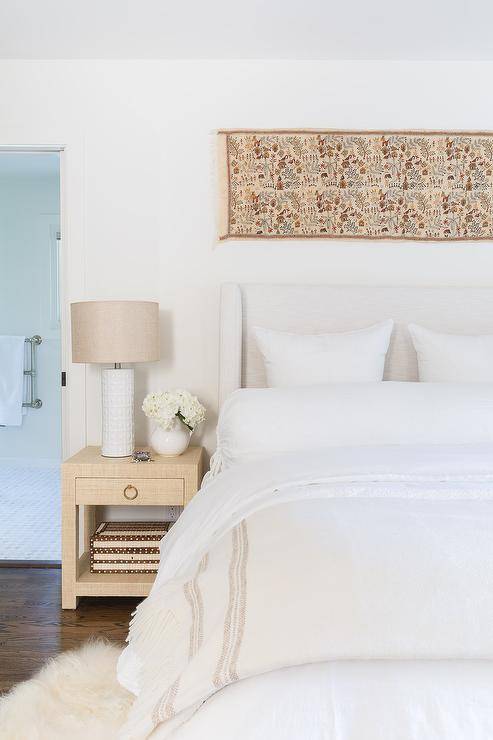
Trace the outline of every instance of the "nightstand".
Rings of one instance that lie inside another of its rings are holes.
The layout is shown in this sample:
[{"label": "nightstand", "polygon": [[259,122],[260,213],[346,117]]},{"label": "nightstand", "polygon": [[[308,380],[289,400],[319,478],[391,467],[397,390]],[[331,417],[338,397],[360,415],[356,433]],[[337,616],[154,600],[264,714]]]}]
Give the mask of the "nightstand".
[{"label": "nightstand", "polygon": [[[80,596],[126,596],[145,597],[149,592],[156,574],[103,574],[90,572],[90,538],[96,529],[99,522],[97,507],[106,505],[139,506],[186,506],[199,489],[203,474],[203,447],[191,447],[179,457],[166,457],[153,454],[153,463],[134,463],[131,458],[106,458],[101,456],[99,447],[87,447],[62,464],[62,609],[76,609]],[[79,557],[79,507],[83,505],[83,554]]]}]

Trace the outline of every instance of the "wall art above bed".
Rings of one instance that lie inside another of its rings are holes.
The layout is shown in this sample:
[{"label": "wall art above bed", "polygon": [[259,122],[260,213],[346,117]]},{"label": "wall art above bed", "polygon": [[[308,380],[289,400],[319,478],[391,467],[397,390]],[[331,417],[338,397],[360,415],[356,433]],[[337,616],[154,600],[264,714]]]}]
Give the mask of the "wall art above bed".
[{"label": "wall art above bed", "polygon": [[493,132],[277,130],[233,130],[218,132],[219,198],[219,239],[291,238],[296,239],[350,239],[440,241],[493,240]]}]

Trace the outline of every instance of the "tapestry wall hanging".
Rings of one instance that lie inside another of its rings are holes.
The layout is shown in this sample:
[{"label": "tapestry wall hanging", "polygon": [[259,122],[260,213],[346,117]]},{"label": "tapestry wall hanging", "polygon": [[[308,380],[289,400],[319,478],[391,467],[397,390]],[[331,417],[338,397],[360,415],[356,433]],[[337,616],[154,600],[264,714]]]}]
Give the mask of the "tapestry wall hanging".
[{"label": "tapestry wall hanging", "polygon": [[234,130],[218,132],[219,198],[219,239],[291,238],[296,239],[383,239],[432,241],[493,240],[493,132],[266,130]]}]

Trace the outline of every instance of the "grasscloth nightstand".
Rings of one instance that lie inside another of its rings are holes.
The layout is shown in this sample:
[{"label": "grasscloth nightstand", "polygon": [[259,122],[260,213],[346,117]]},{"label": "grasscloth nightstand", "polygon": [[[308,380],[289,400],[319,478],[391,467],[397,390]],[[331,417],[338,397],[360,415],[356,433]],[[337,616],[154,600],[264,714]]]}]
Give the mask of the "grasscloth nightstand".
[{"label": "grasscloth nightstand", "polygon": [[[203,474],[203,447],[191,447],[182,455],[175,457],[165,457],[153,454],[153,463],[133,463],[131,458],[116,459],[101,457],[100,447],[87,447],[62,464],[62,609],[76,609],[80,596],[147,596],[155,578],[155,574],[106,574],[90,573],[90,538],[99,523],[97,507],[107,505],[137,506],[156,505],[186,506],[199,489]],[[79,557],[79,506],[83,506],[83,554]]]}]

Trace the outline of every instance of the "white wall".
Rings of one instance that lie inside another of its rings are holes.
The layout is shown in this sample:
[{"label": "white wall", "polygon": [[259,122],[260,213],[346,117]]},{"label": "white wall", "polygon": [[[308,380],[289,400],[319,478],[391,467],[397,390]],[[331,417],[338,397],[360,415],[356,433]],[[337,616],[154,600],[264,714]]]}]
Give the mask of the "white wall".
[{"label": "white wall", "polygon": [[[61,456],[60,420],[61,416],[60,381],[60,328],[51,315],[51,262],[52,228],[55,232],[59,227],[60,192],[58,174],[41,175],[34,170],[30,172],[19,159],[30,155],[0,153],[0,334],[30,336],[40,333],[44,342],[37,348],[38,360],[37,395],[44,401],[41,410],[28,409],[21,427],[0,428],[0,460],[7,458],[26,459],[33,463],[41,460],[58,462]],[[2,160],[6,157],[16,158],[18,163],[10,161],[6,169]],[[35,156],[57,158],[57,154]],[[56,163],[51,168],[56,171]]]},{"label": "white wall", "polygon": [[[163,357],[161,363],[137,368],[138,401],[147,389],[181,385],[195,391],[212,411],[204,436],[209,449],[213,446],[217,379],[217,328],[219,285],[222,281],[309,282],[376,284],[493,284],[493,244],[466,244],[277,242],[227,243],[213,249],[214,215],[210,130],[222,127],[303,127],[493,129],[493,99],[489,93],[493,71],[492,63],[276,62],[110,62],[0,62],[0,144],[64,143],[68,146],[67,173],[69,220],[65,246],[75,252],[83,248],[84,291],[74,298],[158,298],[162,309]],[[88,372],[87,441],[100,441],[99,373],[92,367]],[[140,441],[146,441],[146,421],[139,412],[136,423]]]}]

